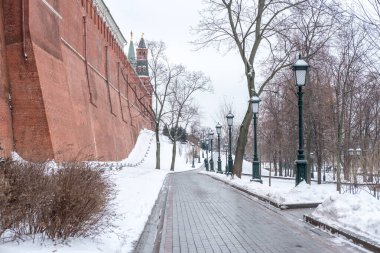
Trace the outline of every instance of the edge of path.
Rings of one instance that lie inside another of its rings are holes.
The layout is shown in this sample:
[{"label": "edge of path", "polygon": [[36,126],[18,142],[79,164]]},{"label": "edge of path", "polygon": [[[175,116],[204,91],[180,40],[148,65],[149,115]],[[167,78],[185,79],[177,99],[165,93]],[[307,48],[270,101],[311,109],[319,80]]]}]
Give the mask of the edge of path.
[{"label": "edge of path", "polygon": [[[370,250],[374,252],[380,252],[380,246],[375,242],[369,239],[353,233],[348,232],[343,229],[339,227],[334,227],[326,224],[318,220],[311,215],[303,215],[303,221],[308,224],[311,225],[331,234],[335,234],[343,236],[355,244],[367,250]],[[200,173],[199,174],[208,176],[215,180],[222,182],[240,191],[252,196],[281,210],[292,209],[315,208],[321,203],[298,204],[286,205],[282,205],[269,199],[259,195],[253,193],[243,188],[208,174]]]},{"label": "edge of path", "polygon": [[168,192],[169,189],[170,173],[166,175],[166,176],[158,196],[147,221],[144,227],[144,229],[139,238],[134,248],[134,252],[147,253],[158,252],[161,240],[162,228],[163,228],[165,212]]}]

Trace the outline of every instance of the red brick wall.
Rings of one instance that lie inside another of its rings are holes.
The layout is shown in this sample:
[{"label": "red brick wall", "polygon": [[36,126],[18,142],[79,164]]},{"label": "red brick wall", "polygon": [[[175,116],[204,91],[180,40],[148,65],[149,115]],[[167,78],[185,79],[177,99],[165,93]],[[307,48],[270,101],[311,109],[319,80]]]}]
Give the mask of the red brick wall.
[{"label": "red brick wall", "polygon": [[6,46],[4,32],[4,26],[3,19],[4,21],[3,10],[3,0],[0,0],[0,146],[2,150],[0,150],[0,156],[8,156],[13,149],[13,137],[11,120],[11,116],[9,104],[9,97],[10,99],[8,76],[7,71],[6,58]]},{"label": "red brick wall", "polygon": [[[53,157],[57,160],[84,159],[119,160],[126,157],[133,147],[139,132],[143,127],[150,128],[151,124],[149,117],[137,101],[131,86],[135,87],[136,93],[144,97],[144,103],[151,106],[151,93],[150,84],[143,84],[133,70],[102,20],[96,13],[91,1],[81,0],[48,0],[49,6],[40,0],[25,0],[27,4],[28,52],[30,56],[26,62],[22,56],[22,38],[21,27],[14,29],[17,36],[10,32],[6,33],[6,37],[15,38],[14,43],[8,43],[7,54],[19,54],[14,64],[7,56],[8,65],[16,67],[10,69],[11,90],[13,95],[12,104],[16,103],[13,110],[13,123],[16,151],[25,158],[31,160],[40,160]],[[13,15],[5,18],[8,24],[20,24],[21,12],[20,4],[22,0],[5,0],[5,7],[11,9]],[[28,75],[21,79],[16,74],[26,68]],[[33,87],[33,94],[25,95],[27,82],[29,87]],[[28,137],[35,133],[39,133],[37,143]],[[31,123],[21,124],[26,118]]]}]

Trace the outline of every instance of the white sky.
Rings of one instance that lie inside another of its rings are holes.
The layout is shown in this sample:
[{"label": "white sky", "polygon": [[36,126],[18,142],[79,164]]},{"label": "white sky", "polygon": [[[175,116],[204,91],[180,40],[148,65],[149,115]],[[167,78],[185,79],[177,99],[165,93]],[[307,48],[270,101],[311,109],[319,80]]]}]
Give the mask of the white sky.
[{"label": "white sky", "polygon": [[172,63],[185,65],[191,70],[197,71],[200,70],[210,77],[214,90],[214,94],[197,94],[197,100],[202,110],[201,125],[206,126],[214,127],[219,119],[213,115],[218,114],[218,108],[226,101],[233,104],[236,118],[241,118],[244,114],[247,107],[248,99],[246,84],[243,73],[243,65],[236,52],[232,52],[226,55],[218,52],[213,48],[208,48],[198,51],[194,51],[195,47],[188,42],[194,39],[190,32],[190,26],[195,27],[198,23],[200,17],[198,13],[202,8],[202,0],[131,0],[104,0],[114,18],[125,37],[129,42],[131,30],[134,34],[134,42],[138,41],[143,33],[146,40],[164,41],[167,46],[167,53],[169,58]]}]

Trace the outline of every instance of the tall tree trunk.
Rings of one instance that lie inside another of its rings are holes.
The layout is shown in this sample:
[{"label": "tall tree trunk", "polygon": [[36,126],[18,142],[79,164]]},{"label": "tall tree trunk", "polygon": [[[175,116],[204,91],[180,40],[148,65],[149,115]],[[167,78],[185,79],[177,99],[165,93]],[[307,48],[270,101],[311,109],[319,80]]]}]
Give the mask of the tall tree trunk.
[{"label": "tall tree trunk", "polygon": [[160,146],[159,129],[159,125],[160,124],[156,123],[155,133],[156,141],[156,166],[155,168],[159,170],[160,168]]},{"label": "tall tree trunk", "polygon": [[274,176],[277,176],[277,154],[276,156],[277,151],[275,151],[273,155],[273,159],[272,157],[273,161],[274,169],[275,173]]},{"label": "tall tree trunk", "polygon": [[322,155],[321,153],[317,151],[316,153],[317,163],[317,178],[318,184],[321,184],[322,180],[321,181],[322,177]]},{"label": "tall tree trunk", "polygon": [[252,117],[252,112],[248,106],[245,116],[241,125],[240,128],[239,136],[237,142],[235,155],[235,159],[233,169],[233,174],[237,175],[237,177],[241,178],[242,167],[243,159],[244,154],[247,141],[248,131]]},{"label": "tall tree trunk", "polygon": [[172,154],[172,158],[170,171],[174,171],[175,166],[176,150],[176,139],[177,139],[175,135],[174,138],[173,143]]}]

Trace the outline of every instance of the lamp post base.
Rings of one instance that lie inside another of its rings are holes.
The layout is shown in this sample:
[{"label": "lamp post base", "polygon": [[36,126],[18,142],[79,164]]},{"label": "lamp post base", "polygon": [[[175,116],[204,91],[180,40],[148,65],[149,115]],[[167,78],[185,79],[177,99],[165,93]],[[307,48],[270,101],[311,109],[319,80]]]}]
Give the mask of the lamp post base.
[{"label": "lamp post base", "polygon": [[302,159],[296,160],[296,187],[300,182],[305,181],[308,183],[307,176],[307,160]]},{"label": "lamp post base", "polygon": [[233,173],[233,161],[231,157],[229,157],[228,162],[228,170],[226,174],[228,175],[232,175]]},{"label": "lamp post base", "polygon": [[221,168],[222,164],[221,165],[221,160],[218,160],[217,162],[217,166],[218,170],[217,168],[217,173],[223,174],[223,172]]},{"label": "lamp post base", "polygon": [[250,179],[250,182],[257,182],[262,184],[263,183],[262,179],[257,178],[254,178]]},{"label": "lamp post base", "polygon": [[254,159],[252,166],[252,177],[251,182],[253,181],[262,183],[260,169],[260,162],[256,160],[256,162]]},{"label": "lamp post base", "polygon": [[213,172],[214,172],[214,164],[213,159],[210,159],[210,163],[209,161],[210,165],[210,171]]}]

